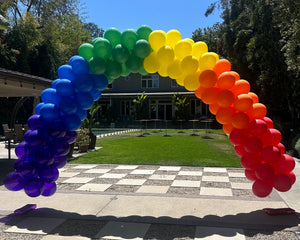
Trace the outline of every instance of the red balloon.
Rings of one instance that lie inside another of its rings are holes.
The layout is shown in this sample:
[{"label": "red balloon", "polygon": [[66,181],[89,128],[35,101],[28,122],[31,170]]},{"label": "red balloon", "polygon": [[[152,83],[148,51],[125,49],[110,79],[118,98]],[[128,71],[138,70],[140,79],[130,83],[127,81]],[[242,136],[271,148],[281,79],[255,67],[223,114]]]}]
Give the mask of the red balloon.
[{"label": "red balloon", "polygon": [[242,156],[246,153],[246,152],[243,145],[236,145],[234,148],[236,154],[241,157]]},{"label": "red balloon", "polygon": [[295,162],[294,158],[286,154],[282,154],[284,155],[281,155],[280,160],[276,162],[273,164],[274,168],[275,169],[277,173],[288,173],[292,171],[295,167]]},{"label": "red balloon", "polygon": [[266,117],[263,118],[263,119],[267,124],[268,128],[273,128],[273,122],[270,118]]},{"label": "red balloon", "polygon": [[254,194],[258,197],[265,197],[269,195],[272,191],[273,188],[272,185],[269,184],[260,180],[256,180],[253,184],[252,186],[252,190]]},{"label": "red balloon", "polygon": [[255,120],[251,121],[248,127],[249,129],[249,133],[255,136],[260,136],[267,132],[268,127],[267,123],[264,120],[260,119],[253,119]]},{"label": "red balloon", "polygon": [[252,170],[256,169],[257,166],[261,163],[261,159],[260,159],[259,155],[252,154],[248,153],[245,153],[241,158],[241,164],[244,168],[249,169],[254,169]]},{"label": "red balloon", "polygon": [[246,139],[244,145],[245,151],[249,153],[255,154],[261,151],[263,147],[263,143],[262,142],[259,138],[255,137],[250,137]]},{"label": "red balloon", "polygon": [[275,175],[273,181],[273,185],[275,189],[281,192],[285,192],[289,190],[290,189],[292,185],[292,181],[291,179],[288,175],[282,174],[277,174],[279,175]]},{"label": "red balloon", "polygon": [[262,151],[262,152],[261,156],[263,161],[267,163],[274,163],[280,160],[281,154],[280,149],[274,146],[266,146]]},{"label": "red balloon", "polygon": [[277,146],[280,150],[281,154],[284,154],[285,152],[285,146],[281,143],[280,142]]},{"label": "red balloon", "polygon": [[277,145],[281,142],[282,136],[280,132],[276,129],[271,128],[266,131],[266,132],[262,137],[262,138],[264,145],[272,145],[276,146]]},{"label": "red balloon", "polygon": [[249,169],[245,169],[245,175],[248,180],[252,181],[256,181],[257,179],[256,175],[254,170]]},{"label": "red balloon", "polygon": [[274,175],[274,170],[272,166],[268,164],[261,164],[256,168],[255,173],[256,177],[261,180],[266,182],[270,182],[271,183],[273,179]]},{"label": "red balloon", "polygon": [[229,137],[230,140],[233,145],[240,145],[244,144],[244,143],[248,136],[248,131],[244,129],[233,129]]},{"label": "red balloon", "polygon": [[290,173],[286,173],[290,178],[292,182],[292,184],[294,184],[296,180],[296,177],[294,173],[292,172],[288,172]]}]

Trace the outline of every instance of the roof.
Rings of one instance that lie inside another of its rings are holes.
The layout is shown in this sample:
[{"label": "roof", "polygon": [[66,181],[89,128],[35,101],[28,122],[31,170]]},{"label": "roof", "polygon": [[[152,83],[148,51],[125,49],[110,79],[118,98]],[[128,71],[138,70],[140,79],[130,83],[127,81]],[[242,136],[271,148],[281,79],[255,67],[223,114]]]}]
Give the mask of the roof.
[{"label": "roof", "polygon": [[[151,92],[149,93],[145,92],[145,95],[152,96],[171,96],[175,94],[186,95],[194,95],[194,92]],[[102,96],[106,96],[107,97],[112,96],[116,97],[129,96],[133,96],[142,95],[143,93],[132,92],[128,92],[126,93],[102,93],[101,97]]]}]

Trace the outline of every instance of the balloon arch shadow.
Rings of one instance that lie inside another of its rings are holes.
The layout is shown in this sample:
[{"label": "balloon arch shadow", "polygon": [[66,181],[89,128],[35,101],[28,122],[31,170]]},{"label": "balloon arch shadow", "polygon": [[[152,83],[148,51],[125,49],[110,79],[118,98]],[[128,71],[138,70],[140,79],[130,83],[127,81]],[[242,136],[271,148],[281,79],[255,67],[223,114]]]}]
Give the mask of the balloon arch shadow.
[{"label": "balloon arch shadow", "polygon": [[278,191],[288,191],[295,182],[296,178],[292,171],[296,165],[293,158],[285,153],[285,148],[281,141],[281,134],[278,130],[274,129],[272,120],[266,116],[267,111],[266,106],[259,102],[258,96],[250,90],[249,82],[240,78],[239,74],[231,70],[231,63],[225,59],[220,59],[216,53],[209,52],[206,44],[201,41],[195,42],[191,39],[182,39],[180,32],[176,30],[171,30],[166,33],[161,30],[152,31],[150,27],[144,25],[136,30],[130,29],[121,32],[115,28],[111,28],[105,31],[104,38],[95,38],[92,43],[84,43],[79,48],[79,55],[71,57],[68,64],[58,67],[58,79],[52,82],[51,88],[45,89],[41,95],[42,102],[36,107],[35,114],[28,119],[29,130],[24,135],[25,141],[18,144],[15,150],[18,157],[14,165],[15,171],[10,173],[5,177],[4,182],[7,189],[15,191],[23,189],[28,196],[32,197],[53,195],[56,190],[56,181],[59,175],[58,169],[66,164],[66,156],[69,150],[69,145],[76,140],[76,132],[87,115],[87,111],[101,96],[102,91],[117,78],[127,76],[131,73],[138,73],[145,75],[158,72],[161,76],[176,79],[178,84],[195,93],[196,97],[209,105],[210,112],[216,116],[216,120],[223,125],[224,132],[228,134],[231,142],[235,147],[236,154],[241,157],[241,164],[245,169],[245,176],[253,182],[252,189],[254,194],[259,197],[265,197],[269,195],[274,187]]}]

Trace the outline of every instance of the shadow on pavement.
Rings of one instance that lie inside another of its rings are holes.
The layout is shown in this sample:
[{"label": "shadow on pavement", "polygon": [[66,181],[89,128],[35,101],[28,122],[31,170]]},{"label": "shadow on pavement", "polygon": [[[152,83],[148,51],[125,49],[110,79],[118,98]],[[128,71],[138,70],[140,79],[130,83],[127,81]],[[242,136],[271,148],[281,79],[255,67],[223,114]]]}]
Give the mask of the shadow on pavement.
[{"label": "shadow on pavement", "polygon": [[3,181],[6,175],[10,172],[14,171],[14,165],[15,159],[0,159],[0,186],[3,185]]},{"label": "shadow on pavement", "polygon": [[[169,239],[189,237],[194,238],[196,226],[213,227],[228,228],[228,231],[221,232],[221,235],[228,237],[236,236],[237,234],[241,234],[240,229],[244,229],[243,234],[247,236],[253,236],[253,234],[261,233],[265,235],[271,235],[275,232],[283,230],[287,228],[296,228],[300,222],[298,213],[289,215],[271,216],[265,214],[263,210],[258,210],[246,213],[241,213],[234,215],[219,216],[213,215],[208,215],[202,218],[194,216],[186,216],[179,218],[174,218],[166,216],[159,217],[145,216],[139,216],[135,215],[126,217],[82,215],[72,212],[65,212],[50,208],[40,208],[22,215],[10,214],[0,219],[0,222],[4,223],[8,226],[16,226],[20,228],[25,228],[32,231],[41,230],[49,234],[57,234],[63,236],[80,236],[93,238],[105,225],[108,221],[134,223],[152,224],[148,231],[150,235],[156,234],[156,239]],[[29,223],[27,226],[23,221],[28,217],[37,217],[46,218],[67,219],[63,223],[50,232],[47,232],[48,226],[40,224],[39,226]],[[122,233],[115,233],[117,237],[126,238],[132,238],[143,237],[136,234],[124,232]],[[215,233],[204,231],[200,233],[201,238],[209,236]],[[98,235],[97,238],[104,237]]]}]

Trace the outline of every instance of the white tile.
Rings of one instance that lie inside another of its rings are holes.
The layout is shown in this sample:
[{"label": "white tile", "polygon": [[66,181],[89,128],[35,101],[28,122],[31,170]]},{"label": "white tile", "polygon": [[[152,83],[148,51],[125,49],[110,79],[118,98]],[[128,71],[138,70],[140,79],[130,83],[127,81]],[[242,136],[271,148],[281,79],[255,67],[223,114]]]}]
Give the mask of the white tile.
[{"label": "white tile", "polygon": [[28,217],[23,220],[17,223],[17,226],[13,226],[4,231],[4,232],[17,233],[38,234],[45,235],[49,233],[55,228],[64,222],[67,219],[55,218],[50,218],[32,217]]},{"label": "white tile", "polygon": [[171,186],[176,187],[200,187],[200,181],[183,180],[174,180]]},{"label": "white tile", "polygon": [[86,173],[90,173],[101,174],[109,172],[111,169],[90,169],[86,171],[83,172]]},{"label": "white tile", "polygon": [[157,170],[164,171],[180,171],[181,167],[171,166],[162,166]]},{"label": "white tile", "polygon": [[130,174],[146,175],[150,175],[154,173],[155,171],[156,170],[152,170],[140,169],[135,169],[137,170],[133,170]]},{"label": "white tile", "polygon": [[222,173],[226,173],[227,171],[227,169],[226,168],[222,168],[210,167],[205,167],[203,171],[206,172],[213,172]]},{"label": "white tile", "polygon": [[70,178],[62,182],[63,183],[86,183],[94,179],[95,178],[80,177],[74,177]]},{"label": "white tile", "polygon": [[88,191],[95,192],[97,191],[102,192],[109,188],[112,184],[96,184],[88,183],[86,184],[85,184],[77,189],[75,190]]},{"label": "white tile", "polygon": [[120,179],[126,176],[128,174],[124,173],[126,174],[122,173],[123,174],[119,173],[106,173],[101,176],[98,177],[101,178],[105,178],[116,179]]},{"label": "white tile", "polygon": [[200,171],[181,171],[177,174],[180,176],[202,176],[202,172]]},{"label": "white tile", "polygon": [[78,236],[67,236],[51,235],[46,235],[48,236],[44,236],[41,240],[90,240],[91,238],[84,237]]},{"label": "white tile", "polygon": [[59,172],[67,171],[66,170],[68,169],[66,168],[61,168],[57,170],[59,170]]},{"label": "white tile", "polygon": [[149,178],[149,179],[154,180],[174,180],[176,177],[176,175],[169,175],[161,174],[163,175],[155,174],[153,176],[152,174]]},{"label": "white tile", "polygon": [[139,223],[115,222],[111,221],[106,224],[95,237],[95,238],[116,239],[127,239],[142,240],[144,237],[150,226],[150,224]]},{"label": "white tile", "polygon": [[244,172],[228,172],[228,176],[231,177],[245,177],[245,176]]},{"label": "white tile", "polygon": [[135,165],[120,165],[114,169],[125,170],[132,170],[137,168],[139,166]]},{"label": "white tile", "polygon": [[232,190],[229,188],[215,188],[201,187],[200,191],[200,195],[218,196],[232,196]]},{"label": "white tile", "polygon": [[93,168],[97,166],[96,164],[82,164],[78,165],[72,168],[77,169],[89,169]]},{"label": "white tile", "polygon": [[115,184],[119,185],[143,185],[146,180],[147,179],[123,179],[121,180]]},{"label": "white tile", "polygon": [[229,182],[229,178],[226,176],[202,176],[202,181],[217,182]]},{"label": "white tile", "polygon": [[204,240],[231,240],[229,239],[236,240],[245,240],[244,231],[241,229],[228,228],[208,227],[197,226],[196,228],[195,237],[194,239],[197,240],[201,239]]},{"label": "white tile", "polygon": [[254,184],[250,183],[236,182],[231,182],[231,187],[235,189],[252,189],[252,185]]},{"label": "white tile", "polygon": [[59,177],[69,177],[67,178],[72,177],[73,177],[79,174],[79,172],[60,172],[59,175]]},{"label": "white tile", "polygon": [[141,186],[137,191],[137,193],[153,193],[164,194],[168,191],[169,187],[170,186],[157,186],[147,185],[143,185],[145,186]]}]

